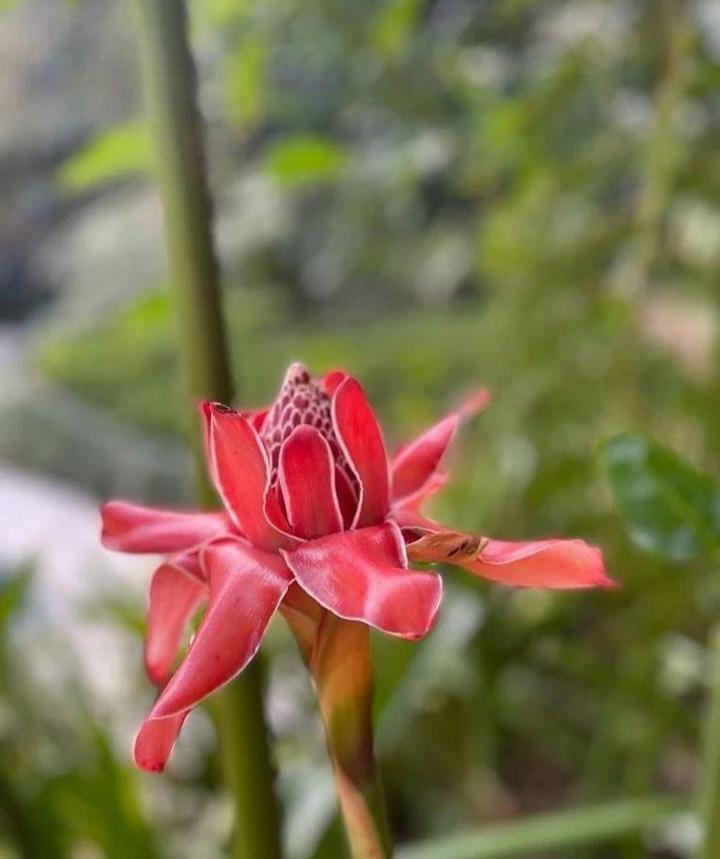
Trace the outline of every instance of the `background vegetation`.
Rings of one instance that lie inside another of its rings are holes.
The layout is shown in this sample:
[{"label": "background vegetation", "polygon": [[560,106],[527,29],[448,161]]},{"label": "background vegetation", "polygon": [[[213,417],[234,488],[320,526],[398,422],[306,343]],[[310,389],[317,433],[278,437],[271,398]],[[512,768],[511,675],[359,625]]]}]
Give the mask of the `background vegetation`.
[{"label": "background vegetation", "polygon": [[[194,0],[191,9],[217,206],[233,357],[243,404],[270,400],[286,363],[300,358],[318,372],[339,364],[361,376],[395,441],[426,423],[478,381],[493,389],[493,405],[461,436],[454,481],[434,506],[437,517],[497,537],[578,535],[601,545],[621,590],[609,593],[552,594],[503,590],[448,573],[444,620],[422,645],[376,640],[378,739],[393,828],[401,842],[591,800],[693,789],[707,632],[720,615],[720,575],[712,560],[665,560],[634,548],[622,528],[597,458],[600,444],[621,431],[650,433],[710,473],[720,473],[717,274],[720,257],[720,23],[712,2],[678,0]],[[37,653],[19,644],[32,609],[32,573],[7,573],[0,596],[3,702],[0,712],[0,847],[10,856],[212,856],[230,828],[225,806],[211,792],[219,774],[212,737],[200,715],[163,780],[129,772],[129,754],[80,680],[50,708],[21,679]],[[57,298],[33,328],[27,363],[43,390],[70,392],[75,403],[158,440],[180,435],[175,338],[163,278],[140,258],[136,285],[85,313],[54,312],[74,289],[70,277],[55,285]],[[273,656],[270,699],[292,857],[336,857],[340,848],[318,726],[290,639],[279,625],[268,643]],[[137,105],[89,131],[56,168],[53,181],[73,211],[122,204],[123,195],[148,188],[149,146]],[[134,465],[132,447],[110,450],[101,472],[87,471],[38,402],[24,401],[5,426],[4,458],[78,480],[96,494],[115,492]],[[678,825],[581,854],[590,857],[688,856],[693,832]],[[143,607],[134,584],[129,597],[93,609],[137,643]],[[138,715],[150,696],[137,658],[116,708]],[[144,499],[184,501],[172,476],[144,484]],[[551,856],[581,856],[576,847]],[[88,290],[75,303],[93,304]]]}]

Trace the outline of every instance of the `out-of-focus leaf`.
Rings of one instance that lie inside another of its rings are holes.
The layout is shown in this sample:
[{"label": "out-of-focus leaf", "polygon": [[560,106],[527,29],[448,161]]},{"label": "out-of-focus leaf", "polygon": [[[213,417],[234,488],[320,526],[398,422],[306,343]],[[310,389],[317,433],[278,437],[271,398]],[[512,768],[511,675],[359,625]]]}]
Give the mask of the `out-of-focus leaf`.
[{"label": "out-of-focus leaf", "polygon": [[643,436],[627,434],[613,439],[604,446],[603,459],[615,499],[633,540],[641,547],[671,560],[683,560],[697,556],[712,546],[720,544],[720,486],[709,477],[699,472],[670,450]]},{"label": "out-of-focus leaf", "polygon": [[692,809],[691,803],[687,797],[660,796],[633,798],[541,815],[494,826],[480,831],[455,834],[451,836],[401,848],[398,852],[399,859],[502,859],[532,855],[532,851],[549,850],[576,849],[583,846],[615,841],[630,833],[642,832],[649,827],[687,813]]},{"label": "out-of-focus leaf", "polygon": [[401,54],[411,40],[418,15],[423,6],[420,0],[394,0],[383,7],[377,25],[375,39],[378,48],[385,56],[395,57]]},{"label": "out-of-focus leaf", "polygon": [[92,745],[93,765],[66,774],[58,780],[56,787],[56,803],[65,818],[73,821],[73,827],[78,833],[98,845],[108,859],[127,859],[140,855],[149,859],[160,855],[154,834],[141,814],[136,788],[136,774],[123,766],[114,755],[107,736],[88,713],[87,728]]},{"label": "out-of-focus leaf", "polygon": [[265,161],[266,170],[278,181],[286,185],[298,185],[332,180],[339,174],[346,160],[344,149],[336,143],[323,137],[308,135],[294,135],[280,141],[270,148]]},{"label": "out-of-focus leaf", "polygon": [[32,572],[31,567],[24,567],[10,575],[0,574],[0,639],[3,638],[9,621],[20,608],[25,598],[31,580]]},{"label": "out-of-focus leaf", "polygon": [[267,66],[267,47],[264,41],[256,38],[247,41],[229,57],[225,77],[227,111],[230,120],[246,127],[255,125],[262,119],[265,96],[265,74]]},{"label": "out-of-focus leaf", "polygon": [[95,136],[82,150],[75,154],[64,163],[59,171],[58,178],[63,188],[72,193],[81,192],[112,181],[148,172],[152,161],[152,151],[150,137],[146,126],[140,122],[129,122],[114,127]]}]

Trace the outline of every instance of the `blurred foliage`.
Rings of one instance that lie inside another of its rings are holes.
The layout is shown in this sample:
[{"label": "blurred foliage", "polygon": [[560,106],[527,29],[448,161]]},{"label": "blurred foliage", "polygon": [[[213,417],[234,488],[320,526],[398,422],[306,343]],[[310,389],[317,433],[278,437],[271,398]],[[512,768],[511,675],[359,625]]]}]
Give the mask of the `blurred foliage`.
[{"label": "blurred foliage", "polygon": [[90,190],[114,180],[123,179],[133,175],[146,173],[150,170],[152,155],[150,140],[144,123],[130,122],[115,127],[97,135],[79,151],[64,163],[58,174],[59,181],[66,191],[75,193]]},{"label": "blurred foliage", "polygon": [[647,438],[636,435],[624,435],[614,439],[605,445],[604,458],[616,501],[634,540],[639,546],[672,560],[681,561],[703,554],[720,544],[720,486],[710,477],[700,473],[671,451]]},{"label": "blurred foliage", "polygon": [[[676,562],[642,552],[625,539],[595,459],[600,443],[624,431],[652,435],[713,474],[720,470],[720,429],[717,324],[707,339],[703,321],[717,320],[717,269],[720,258],[719,56],[710,2],[632,0],[372,0],[198,0],[192,4],[219,204],[234,181],[255,181],[280,200],[282,214],[271,237],[226,255],[228,322],[241,401],[254,406],[272,397],[287,361],[301,358],[317,372],[339,364],[362,377],[394,441],[431,419],[473,383],[489,383],[494,397],[488,412],[463,432],[452,483],[433,507],[439,518],[501,538],[577,534],[600,544],[622,589],[611,593],[557,594],[509,591],[448,573],[450,629],[419,645],[377,641],[379,739],[393,826],[401,841],[591,799],[692,787],[706,633],[720,612],[720,576],[704,562]],[[96,325],[44,339],[37,360],[44,373],[127,422],[170,433],[180,432],[172,316],[164,291],[152,284],[147,294]],[[696,480],[654,447],[626,447],[610,464],[614,483],[634,489],[627,509],[647,531],[645,499],[674,471],[673,493],[695,494]],[[304,759],[317,727],[307,695],[307,720],[279,734],[281,769]],[[630,859],[652,855],[649,845],[630,835],[610,851],[582,854]],[[304,855],[337,857],[337,833],[319,826]],[[678,510],[664,499],[663,520],[672,526]],[[295,691],[293,669],[278,675]]]},{"label": "blurred foliage", "polygon": [[119,760],[111,749],[110,740],[90,710],[87,695],[81,688],[66,689],[62,702],[55,702],[28,677],[25,656],[13,635],[13,627],[20,622],[32,577],[31,570],[3,571],[0,575],[0,784],[0,851],[15,846],[18,853],[2,854],[32,859],[68,859],[92,844],[108,859],[128,859],[140,856],[153,859],[162,855],[154,833],[142,815],[137,794],[137,776],[125,760]]}]

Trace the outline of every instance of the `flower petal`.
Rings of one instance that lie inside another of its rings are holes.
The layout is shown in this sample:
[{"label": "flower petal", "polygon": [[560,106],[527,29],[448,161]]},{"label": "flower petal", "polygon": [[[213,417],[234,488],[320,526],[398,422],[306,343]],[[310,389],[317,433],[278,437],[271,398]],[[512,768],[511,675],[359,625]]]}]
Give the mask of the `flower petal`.
[{"label": "flower petal", "polygon": [[151,680],[158,685],[164,684],[168,677],[188,623],[199,606],[206,591],[204,583],[194,576],[189,575],[181,566],[165,563],[159,567],[153,575],[149,598],[148,627],[145,649],[146,670]]},{"label": "flower petal", "polygon": [[392,492],[394,502],[402,504],[407,496],[416,496],[433,477],[437,470],[441,459],[450,445],[459,424],[462,420],[475,414],[485,406],[489,396],[486,389],[481,389],[466,400],[461,407],[447,416],[413,441],[400,449],[394,458],[391,466],[392,478]]},{"label": "flower petal", "polygon": [[393,515],[398,514],[396,518],[400,519],[405,511],[416,512],[421,508],[425,501],[438,492],[445,486],[448,480],[448,475],[443,471],[439,469],[432,474],[418,490],[404,497],[397,502],[393,509],[394,511]]},{"label": "flower petal", "polygon": [[212,403],[205,406],[205,411],[209,416],[208,442],[209,452],[209,468],[217,489],[232,519],[252,544],[270,551],[287,544],[287,540],[270,522],[265,512],[265,504],[269,486],[269,466],[266,451],[256,431],[240,413],[219,404]]},{"label": "flower petal", "polygon": [[339,385],[347,378],[348,374],[344,371],[337,369],[326,372],[322,379],[322,387],[329,396],[332,396]]},{"label": "flower petal", "polygon": [[350,529],[352,525],[358,506],[358,500],[357,491],[345,469],[339,468],[336,464],[335,469],[335,490],[342,516],[343,524],[343,529]]},{"label": "flower petal", "polygon": [[290,525],[298,536],[307,539],[312,539],[342,530],[343,524],[335,487],[333,458],[329,444],[315,428],[305,425],[297,426],[281,446],[279,461],[279,479]]},{"label": "flower petal", "polygon": [[148,717],[143,724],[135,740],[133,756],[136,764],[140,769],[152,772],[162,772],[164,768],[189,711],[184,712],[162,719]]},{"label": "flower petal", "polygon": [[408,556],[415,561],[456,564],[482,577],[510,586],[561,589],[575,589],[593,587],[612,587],[615,583],[606,575],[601,551],[579,539],[567,540],[555,539],[527,542],[514,542],[498,541],[454,531],[441,529],[423,536],[408,545]]},{"label": "flower petal", "polygon": [[408,570],[403,541],[399,530],[395,524],[385,524],[326,536],[282,553],[300,585],[323,606],[342,618],[361,621],[391,634],[411,639],[422,638],[433,625],[440,601],[442,586],[440,578],[436,575]]},{"label": "flower petal", "polygon": [[129,553],[153,553],[164,554],[183,551],[228,531],[230,527],[230,521],[224,513],[189,513],[146,507],[121,501],[110,501],[101,506],[102,529],[102,543],[106,548]]},{"label": "flower petal", "polygon": [[153,718],[174,715],[193,706],[217,688],[228,682],[243,669],[255,654],[266,629],[292,580],[292,576],[279,556],[255,548],[239,540],[224,540],[206,546],[202,552],[202,563],[208,574],[210,587],[209,606],[185,659],[162,692],[151,714]]},{"label": "flower petal", "polygon": [[342,448],[361,484],[361,495],[353,526],[360,527],[378,524],[384,520],[389,508],[389,475],[386,451],[380,427],[360,385],[353,377],[347,377],[338,386],[333,396],[332,405],[333,422],[336,435]]}]

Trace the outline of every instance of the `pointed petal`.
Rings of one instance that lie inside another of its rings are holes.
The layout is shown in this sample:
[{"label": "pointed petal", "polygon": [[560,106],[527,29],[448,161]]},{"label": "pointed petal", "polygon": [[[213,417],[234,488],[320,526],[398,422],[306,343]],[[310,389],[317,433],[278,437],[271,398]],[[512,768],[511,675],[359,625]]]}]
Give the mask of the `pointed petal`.
[{"label": "pointed petal", "polygon": [[161,719],[147,718],[141,727],[135,741],[133,754],[136,766],[150,772],[162,772],[176,741],[189,710],[176,715]]},{"label": "pointed petal", "polygon": [[454,436],[460,421],[460,414],[452,413],[412,442],[401,449],[391,464],[393,502],[401,505],[404,499],[417,493],[431,479]]},{"label": "pointed petal", "polygon": [[162,692],[151,714],[155,718],[174,715],[193,706],[213,691],[233,679],[255,655],[267,627],[292,580],[292,576],[279,556],[262,551],[237,540],[227,540],[208,545],[202,552],[202,563],[208,573],[210,586],[209,606],[185,659]]},{"label": "pointed petal", "polygon": [[251,411],[246,411],[242,413],[243,415],[259,433],[262,429],[266,418],[269,411],[269,407],[266,407]]},{"label": "pointed petal", "polygon": [[403,504],[407,497],[417,495],[433,477],[462,420],[475,414],[484,407],[488,399],[487,389],[482,389],[470,397],[457,409],[414,440],[400,449],[394,458],[391,466],[392,478],[392,491],[394,503]]},{"label": "pointed petal", "polygon": [[166,563],[159,567],[153,575],[149,598],[148,627],[145,649],[145,660],[147,672],[151,680],[158,685],[165,684],[179,648],[188,623],[199,606],[206,591],[204,583],[197,578],[188,574],[183,568]]},{"label": "pointed petal", "polygon": [[265,503],[269,487],[269,467],[266,451],[256,431],[240,413],[219,404],[206,404],[205,410],[209,417],[209,437],[210,471],[218,491],[233,521],[252,544],[270,551],[286,544],[287,540],[270,522],[265,512]]},{"label": "pointed petal", "polygon": [[295,534],[303,538],[312,539],[342,530],[342,519],[335,489],[333,457],[328,443],[316,429],[305,424],[294,429],[281,447],[279,459],[279,482],[285,502],[289,522]]},{"label": "pointed petal", "polygon": [[456,564],[480,576],[509,586],[560,589],[575,589],[593,587],[611,587],[614,583],[606,575],[601,551],[581,540],[550,539],[530,542],[504,542],[447,530],[440,530],[426,535],[408,545],[408,557],[417,561]]},{"label": "pointed petal", "polygon": [[441,580],[436,575],[408,570],[403,541],[399,529],[393,524],[385,524],[331,535],[305,543],[295,549],[282,553],[300,585],[323,606],[342,618],[361,621],[388,633],[410,639],[422,638],[433,625],[441,597]]},{"label": "pointed petal", "polygon": [[448,480],[447,474],[441,470],[437,470],[428,478],[421,488],[399,500],[394,508],[394,519],[397,512],[401,518],[403,512],[417,512],[426,501],[442,489],[446,484]]},{"label": "pointed petal", "polygon": [[322,386],[328,395],[332,396],[337,388],[347,377],[347,373],[341,370],[335,369],[337,370],[328,371],[324,376],[322,380]]},{"label": "pointed petal", "polygon": [[188,513],[147,507],[120,501],[110,501],[101,506],[102,531],[102,543],[106,548],[129,553],[153,553],[164,554],[186,550],[228,530],[230,526],[229,518],[223,513]]},{"label": "pointed petal", "polygon": [[335,433],[344,452],[361,484],[361,496],[354,526],[361,527],[378,524],[383,521],[389,509],[389,477],[387,456],[380,427],[360,385],[353,377],[347,377],[338,386],[332,399],[332,410]]}]

